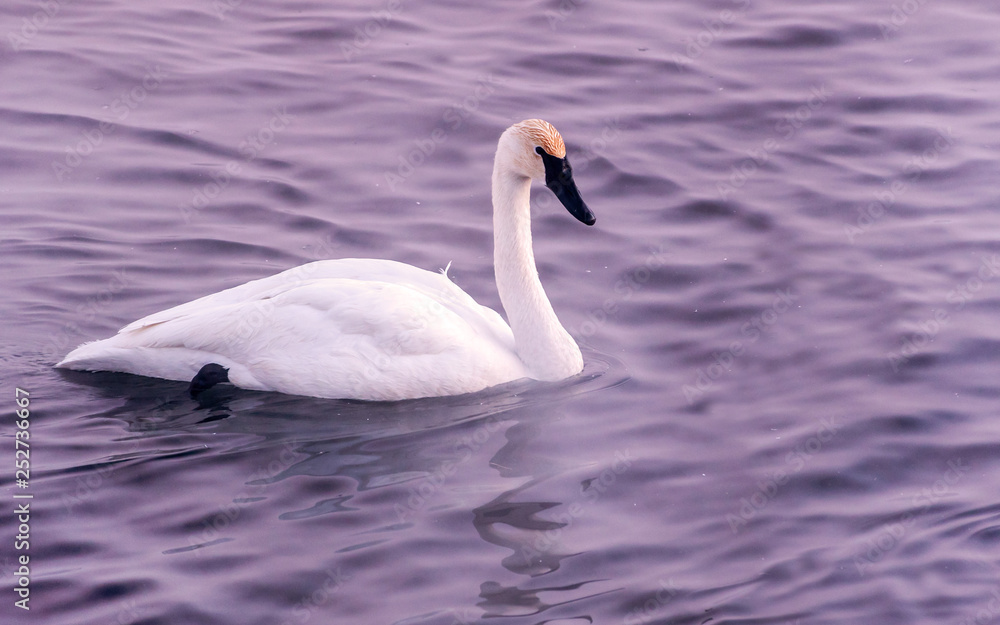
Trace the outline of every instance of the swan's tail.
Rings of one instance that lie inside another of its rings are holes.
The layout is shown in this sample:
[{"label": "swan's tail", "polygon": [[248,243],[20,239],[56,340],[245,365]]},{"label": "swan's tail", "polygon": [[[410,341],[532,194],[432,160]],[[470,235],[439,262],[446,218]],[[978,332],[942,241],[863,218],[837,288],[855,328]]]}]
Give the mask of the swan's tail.
[{"label": "swan's tail", "polygon": [[82,371],[106,371],[121,372],[180,381],[190,381],[204,363],[216,361],[218,357],[214,354],[181,348],[124,347],[114,344],[115,336],[110,338],[82,344],[65,357],[54,367]]},{"label": "swan's tail", "polygon": [[89,371],[109,370],[102,366],[106,360],[108,350],[103,341],[94,341],[82,344],[73,350],[54,366],[58,368]]}]

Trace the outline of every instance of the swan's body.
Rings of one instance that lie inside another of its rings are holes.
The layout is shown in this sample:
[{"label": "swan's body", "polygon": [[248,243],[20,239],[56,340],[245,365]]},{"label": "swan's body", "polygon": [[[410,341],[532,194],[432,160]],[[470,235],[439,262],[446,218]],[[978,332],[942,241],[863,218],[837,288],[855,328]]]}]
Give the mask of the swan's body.
[{"label": "swan's body", "polygon": [[498,290],[511,323],[509,327],[497,312],[478,304],[445,276],[389,260],[351,259],[317,261],[180,305],[131,323],[111,338],[81,345],[56,366],[81,370],[111,370],[182,381],[196,379],[208,364],[220,365],[208,387],[221,377],[240,387],[320,397],[389,400],[468,393],[522,378],[558,380],[580,373],[584,364],[577,344],[559,323],[537,277],[531,245],[529,193],[532,178],[543,178],[573,215],[589,225],[595,221],[573,184],[562,139],[552,126],[540,120],[528,120],[510,127],[500,138],[493,174],[495,267]]}]

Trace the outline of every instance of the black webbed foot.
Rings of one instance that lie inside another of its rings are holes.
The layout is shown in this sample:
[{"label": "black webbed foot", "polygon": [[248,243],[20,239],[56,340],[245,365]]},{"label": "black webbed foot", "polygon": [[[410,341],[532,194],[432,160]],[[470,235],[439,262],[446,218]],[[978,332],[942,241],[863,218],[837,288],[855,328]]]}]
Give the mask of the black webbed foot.
[{"label": "black webbed foot", "polygon": [[228,369],[216,363],[210,363],[203,366],[191,381],[188,391],[192,398],[195,398],[203,392],[222,382],[229,382],[228,373]]}]

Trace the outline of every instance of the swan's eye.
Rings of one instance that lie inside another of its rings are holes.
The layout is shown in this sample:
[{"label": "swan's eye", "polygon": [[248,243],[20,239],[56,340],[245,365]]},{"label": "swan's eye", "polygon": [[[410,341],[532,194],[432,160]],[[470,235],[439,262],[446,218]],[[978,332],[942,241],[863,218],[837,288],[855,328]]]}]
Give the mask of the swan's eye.
[{"label": "swan's eye", "polygon": [[536,154],[541,155],[545,152],[544,151],[542,147],[538,146],[536,146],[535,150]]}]

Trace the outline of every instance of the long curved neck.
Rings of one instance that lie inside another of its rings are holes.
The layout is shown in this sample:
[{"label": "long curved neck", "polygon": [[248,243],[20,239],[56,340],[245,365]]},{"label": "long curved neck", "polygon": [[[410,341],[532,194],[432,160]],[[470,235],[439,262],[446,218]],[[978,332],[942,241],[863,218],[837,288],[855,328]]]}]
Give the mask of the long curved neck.
[{"label": "long curved neck", "polygon": [[545,380],[554,380],[566,378],[582,370],[582,357],[576,343],[559,322],[539,280],[533,254],[530,224],[530,178],[511,173],[499,152],[493,173],[492,186],[494,213],[494,256],[496,280],[500,298],[506,312],[514,335],[517,353],[533,378]]}]

